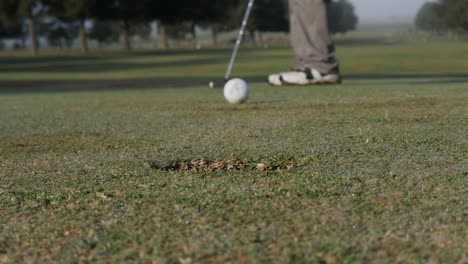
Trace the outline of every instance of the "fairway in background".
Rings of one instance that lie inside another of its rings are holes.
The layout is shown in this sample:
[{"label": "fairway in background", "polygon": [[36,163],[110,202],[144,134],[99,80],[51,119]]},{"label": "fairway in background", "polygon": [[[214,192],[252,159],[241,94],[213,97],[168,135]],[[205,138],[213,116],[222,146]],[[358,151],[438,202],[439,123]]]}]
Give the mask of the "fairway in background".
[{"label": "fairway in background", "polygon": [[[32,58],[21,53],[0,53],[0,88],[26,88],[30,89],[41,88],[71,88],[76,90],[102,88],[161,88],[168,87],[205,86],[212,81],[221,82],[229,60],[231,49],[209,49],[200,51],[183,50],[166,52],[156,51],[137,51],[129,53],[110,51],[81,55],[70,53],[46,53],[38,57]],[[338,50],[342,65],[342,70],[346,81],[386,80],[392,82],[430,81],[449,82],[462,82],[467,80],[468,63],[462,54],[468,54],[468,46],[463,42],[435,42],[431,43],[395,41],[395,38],[381,38],[379,43],[375,38],[351,37],[338,39]],[[263,49],[243,48],[234,68],[233,77],[243,77],[249,82],[263,82],[269,74],[288,69],[292,58],[292,53],[289,48],[275,48]]]}]

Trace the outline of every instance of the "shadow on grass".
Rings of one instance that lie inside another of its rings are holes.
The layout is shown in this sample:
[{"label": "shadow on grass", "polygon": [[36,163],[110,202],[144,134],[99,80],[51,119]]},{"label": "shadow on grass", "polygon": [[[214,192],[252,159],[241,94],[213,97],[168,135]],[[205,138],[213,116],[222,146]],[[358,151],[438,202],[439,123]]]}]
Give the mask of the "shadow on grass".
[{"label": "shadow on grass", "polygon": [[42,57],[42,56],[37,57],[29,56],[25,57],[15,56],[0,56],[0,68],[12,66],[18,66],[34,64],[50,63],[73,62],[87,62],[99,59],[99,56],[89,55],[79,55],[75,56],[71,55],[56,55],[52,56],[46,56]]},{"label": "shadow on grass", "polygon": [[344,38],[340,39],[340,38],[336,39],[335,44],[338,46],[381,46],[398,45],[402,43],[402,41],[394,39],[385,38],[371,37],[366,38],[360,37],[362,38]]},{"label": "shadow on grass", "polygon": [[[71,73],[78,72],[82,73],[97,72],[109,72],[119,70],[129,70],[151,68],[208,65],[219,62],[227,62],[231,53],[231,49],[224,48],[193,51],[195,50],[171,50],[167,51],[151,50],[128,52],[105,51],[98,55],[96,51],[86,55],[47,55],[35,57],[5,56],[0,56],[0,71],[8,73],[48,73],[52,72],[57,73]],[[144,57],[155,58],[151,61],[140,62],[130,61],[133,59],[146,58]],[[249,53],[255,49],[243,49],[243,53]],[[165,60],[165,57],[171,57],[170,61]]]},{"label": "shadow on grass", "polygon": [[[42,92],[65,92],[88,91],[110,90],[143,89],[181,88],[192,87],[208,87],[208,82],[215,81],[216,88],[221,88],[223,84],[222,76],[216,80],[213,76],[183,77],[165,77],[115,80],[111,79],[105,80],[51,80],[29,81],[0,81],[0,93],[19,93]],[[344,76],[345,81],[355,82],[362,81],[358,85],[374,85],[378,84],[387,85],[417,85],[436,84],[440,85],[449,84],[459,84],[468,83],[468,74],[351,74]],[[265,76],[258,75],[245,78],[249,83],[265,83]]]},{"label": "shadow on grass", "polygon": [[162,77],[160,78],[132,79],[114,80],[49,80],[27,81],[0,81],[0,93],[20,93],[43,92],[68,92],[116,90],[143,89],[182,88],[189,87],[204,86],[208,87],[210,77],[185,78],[167,77]]},{"label": "shadow on grass", "polygon": [[343,76],[345,80],[357,81],[361,80],[368,81],[378,81],[382,83],[395,85],[420,84],[437,84],[441,85],[446,84],[457,84],[468,83],[468,74],[457,73],[455,74],[406,74],[391,73],[387,74],[352,74]]},{"label": "shadow on grass", "polygon": [[50,63],[50,59],[46,61],[47,65],[31,63],[19,66],[15,63],[15,67],[8,66],[3,68],[0,64],[0,70],[4,73],[42,73],[46,74],[51,72],[56,73],[104,73],[118,71],[138,70],[159,68],[182,67],[187,67],[201,65],[209,65],[224,62],[225,59],[216,57],[212,58],[196,58],[189,58],[180,60],[172,61],[139,62],[128,62],[124,61],[120,62],[116,61],[109,61],[105,59],[100,59],[92,62],[80,63],[76,63],[82,59],[75,60],[63,60],[58,63]]}]

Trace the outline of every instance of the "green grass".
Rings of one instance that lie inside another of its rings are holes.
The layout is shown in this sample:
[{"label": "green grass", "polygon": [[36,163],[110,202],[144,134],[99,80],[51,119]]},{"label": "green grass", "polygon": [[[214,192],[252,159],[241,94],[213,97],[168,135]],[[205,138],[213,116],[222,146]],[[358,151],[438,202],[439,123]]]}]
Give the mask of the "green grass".
[{"label": "green grass", "polygon": [[[467,138],[468,116],[468,63],[463,56],[468,50],[465,43],[399,44],[347,43],[339,48],[347,82],[341,86],[271,88],[259,81],[268,73],[285,69],[292,53],[286,49],[247,49],[242,52],[235,74],[251,80],[252,94],[247,104],[233,106],[225,103],[220,90],[207,89],[207,85],[173,89],[160,87],[205,82],[223,75],[229,50],[183,51],[170,53],[139,51],[130,53],[104,52],[87,55],[50,53],[31,58],[18,54],[0,54],[0,82],[8,88],[0,91],[0,262],[148,262],[191,263],[204,262],[351,263],[374,262],[383,263],[464,262],[468,251],[466,220],[468,145]],[[67,83],[127,80],[151,82],[159,89],[104,90],[75,87],[68,92],[35,88],[33,83],[40,80]],[[169,164],[201,159],[211,162],[237,159],[253,165],[241,171],[169,171],[155,168],[155,164]],[[259,162],[274,169],[292,159],[296,161],[294,168],[262,171],[254,169]],[[14,84],[29,81],[26,91]]]}]

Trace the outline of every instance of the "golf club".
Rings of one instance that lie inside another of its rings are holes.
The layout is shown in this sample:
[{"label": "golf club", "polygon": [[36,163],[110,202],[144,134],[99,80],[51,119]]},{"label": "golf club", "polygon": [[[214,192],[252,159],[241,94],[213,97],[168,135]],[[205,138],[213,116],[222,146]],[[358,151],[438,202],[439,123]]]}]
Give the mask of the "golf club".
[{"label": "golf club", "polygon": [[226,72],[225,79],[224,77],[225,83],[229,81],[237,54],[241,43],[242,43],[243,38],[246,27],[253,7],[254,1],[255,0],[250,0],[247,7],[238,36],[235,45],[229,64],[228,68]]}]

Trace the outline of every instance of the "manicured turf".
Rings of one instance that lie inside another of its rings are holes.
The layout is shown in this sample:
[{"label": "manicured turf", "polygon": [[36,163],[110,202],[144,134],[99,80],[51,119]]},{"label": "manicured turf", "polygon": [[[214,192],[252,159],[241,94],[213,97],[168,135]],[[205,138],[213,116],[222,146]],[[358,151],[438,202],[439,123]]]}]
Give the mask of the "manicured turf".
[{"label": "manicured turf", "polygon": [[[35,59],[16,54],[0,54],[0,82],[7,88],[0,91],[0,262],[65,262],[82,261],[125,262],[134,260],[177,263],[215,262],[316,263],[357,262],[416,263],[425,262],[454,263],[466,261],[468,250],[466,220],[468,143],[468,68],[466,43],[427,44],[343,43],[339,51],[347,81],[341,86],[271,88],[259,81],[269,72],[287,68],[291,52],[286,49],[244,49],[235,73],[252,81],[252,94],[248,103],[236,106],[225,104],[220,90],[203,86],[185,87],[193,83],[204,83],[223,75],[228,50],[184,51],[167,53],[138,51],[128,54],[115,52],[93,53],[89,55],[47,54]],[[101,89],[114,85],[118,79],[133,89],[123,90]],[[54,89],[33,87],[37,80],[50,81]],[[142,82],[146,88],[153,86],[158,89],[137,89]],[[93,87],[93,81],[102,81],[102,87]],[[78,80],[84,87],[72,87]],[[181,85],[186,88],[166,88]]]}]

